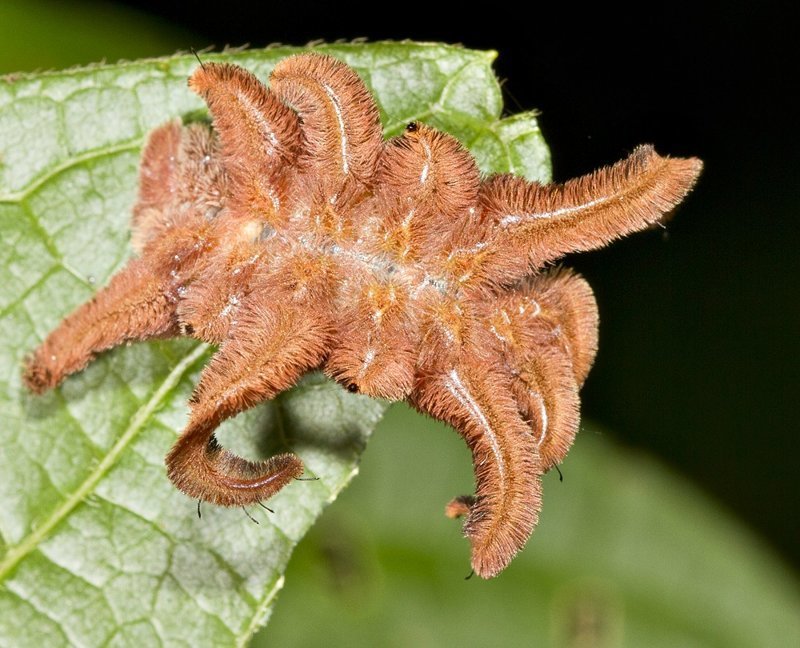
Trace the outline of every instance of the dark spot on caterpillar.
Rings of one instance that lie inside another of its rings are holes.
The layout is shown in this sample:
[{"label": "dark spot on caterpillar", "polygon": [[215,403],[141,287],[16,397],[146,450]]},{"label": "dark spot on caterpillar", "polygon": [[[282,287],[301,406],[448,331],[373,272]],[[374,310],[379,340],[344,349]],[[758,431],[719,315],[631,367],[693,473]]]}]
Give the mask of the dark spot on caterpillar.
[{"label": "dark spot on caterpillar", "polygon": [[407,124],[406,128],[406,132],[415,132],[417,131],[419,127],[417,122],[416,121],[412,121]]},{"label": "dark spot on caterpillar", "polygon": [[349,383],[347,386],[347,391],[351,393],[357,393],[358,391],[358,386],[354,383]]}]

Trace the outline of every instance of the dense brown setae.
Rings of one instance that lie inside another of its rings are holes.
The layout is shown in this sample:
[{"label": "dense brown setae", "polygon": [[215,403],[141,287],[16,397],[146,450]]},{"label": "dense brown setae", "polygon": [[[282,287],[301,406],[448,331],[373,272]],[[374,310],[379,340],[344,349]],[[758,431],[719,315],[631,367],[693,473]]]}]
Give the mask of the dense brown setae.
[{"label": "dense brown setae", "polygon": [[152,133],[142,156],[139,197],[133,213],[133,241],[138,255],[95,297],[68,316],[28,360],[24,380],[39,394],[86,366],[97,353],[129,340],[186,335],[219,345],[192,397],[189,423],[166,458],[169,477],[188,496],[226,506],[253,504],[274,494],[302,472],[302,462],[291,453],[254,463],[233,455],[217,444],[213,432],[222,421],[289,388],[307,371],[320,368],[350,390],[408,403],[457,429],[473,452],[477,496],[460,496],[447,507],[449,516],[466,515],[465,531],[472,544],[472,567],[482,578],[497,575],[524,544],[536,524],[541,504],[540,476],[563,459],[578,428],[578,390],[595,358],[598,314],[590,287],[576,273],[547,266],[567,253],[594,249],[656,222],[686,196],[701,169],[700,160],[662,158],[649,146],[638,147],[628,159],[562,185],[542,185],[507,175],[482,178],[471,155],[453,137],[420,123],[410,123],[404,134],[384,142],[375,102],[354,71],[327,55],[305,54],[284,59],[272,73],[269,90],[247,71],[236,66],[207,63],[196,70],[188,83],[207,101],[215,128],[170,122]]}]

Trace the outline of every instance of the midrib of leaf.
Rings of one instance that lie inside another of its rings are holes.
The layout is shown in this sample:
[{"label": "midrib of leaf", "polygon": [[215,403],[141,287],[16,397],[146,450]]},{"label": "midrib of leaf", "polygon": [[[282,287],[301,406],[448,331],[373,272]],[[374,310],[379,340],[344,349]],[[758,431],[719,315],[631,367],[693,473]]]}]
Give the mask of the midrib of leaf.
[{"label": "midrib of leaf", "polygon": [[243,634],[238,637],[235,644],[237,648],[244,648],[249,642],[252,637],[262,626],[262,620],[279,591],[282,589],[285,582],[285,576],[281,575],[276,581],[274,585],[269,589],[264,597],[254,609],[253,614],[248,625]]},{"label": "midrib of leaf", "polygon": [[39,545],[60,522],[93,491],[98,483],[114,465],[119,457],[144,426],[162,401],[175,387],[186,372],[205,354],[209,347],[207,344],[199,344],[177,364],[143,406],[138,409],[127,428],[108,452],[81,484],[42,523],[16,545],[10,547],[0,565],[0,582],[4,579],[24,557],[36,549]]}]

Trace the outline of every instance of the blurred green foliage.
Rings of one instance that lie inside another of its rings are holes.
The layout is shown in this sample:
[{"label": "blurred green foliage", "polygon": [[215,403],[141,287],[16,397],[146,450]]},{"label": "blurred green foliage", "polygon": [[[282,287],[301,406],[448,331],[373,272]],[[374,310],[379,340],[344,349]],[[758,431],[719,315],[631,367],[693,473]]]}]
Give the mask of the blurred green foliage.
[{"label": "blurred green foliage", "polygon": [[705,646],[756,647],[800,645],[800,597],[794,577],[752,535],[697,490],[644,455],[623,451],[595,426],[585,426],[562,466],[563,483],[553,471],[544,480],[543,510],[538,527],[524,550],[501,575],[491,581],[463,580],[469,571],[469,549],[457,522],[444,518],[444,504],[453,496],[473,489],[470,456],[461,439],[445,425],[424,419],[403,405],[394,405],[378,426],[363,456],[360,474],[299,545],[287,572],[287,586],[280,595],[270,625],[256,637],[254,646],[551,646],[580,648]]},{"label": "blurred green foliage", "polygon": [[133,59],[171,54],[180,49],[185,50],[194,45],[189,34],[177,26],[165,24],[139,12],[116,4],[94,0],[81,0],[65,3],[54,0],[3,0],[0,4],[0,74],[24,71],[58,69],[101,61],[115,62],[121,59]]}]

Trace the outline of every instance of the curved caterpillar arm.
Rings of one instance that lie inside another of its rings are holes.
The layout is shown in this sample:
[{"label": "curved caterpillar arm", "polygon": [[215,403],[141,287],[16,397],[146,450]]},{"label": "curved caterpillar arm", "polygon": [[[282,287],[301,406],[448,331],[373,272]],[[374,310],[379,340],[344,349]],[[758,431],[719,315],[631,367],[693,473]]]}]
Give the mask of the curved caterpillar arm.
[{"label": "curved caterpillar arm", "polygon": [[592,364],[597,348],[597,309],[591,290],[582,278],[570,271],[560,269],[537,276],[502,296],[494,306],[486,309],[481,319],[493,339],[492,343],[499,362],[504,364],[512,378],[513,392],[520,411],[530,426],[545,472],[562,461],[573,442],[579,423],[579,390]]},{"label": "curved caterpillar arm", "polygon": [[237,326],[204,371],[192,399],[190,421],[166,458],[168,476],[178,488],[191,497],[223,506],[241,506],[269,498],[303,471],[302,462],[293,454],[282,454],[260,462],[248,461],[221,448],[214,437],[214,430],[225,420],[268,399],[293,386],[304,372],[319,366],[326,353],[330,338],[324,318],[298,312],[268,312],[253,299],[239,310]]},{"label": "curved caterpillar arm", "polygon": [[382,153],[376,179],[379,220],[384,249],[393,252],[400,263],[421,260],[431,265],[437,262],[443,251],[449,251],[454,239],[453,223],[467,222],[475,218],[480,176],[474,158],[454,137],[420,123],[412,122],[403,134],[388,141]]},{"label": "curved caterpillar arm", "polygon": [[296,111],[302,123],[304,140],[301,165],[314,167],[313,178],[319,189],[328,196],[339,193],[344,185],[351,181],[361,185],[368,185],[373,177],[382,142],[382,131],[378,109],[371,94],[354,70],[330,56],[317,54],[301,54],[286,58],[277,64],[270,77],[271,92]]},{"label": "curved caterpillar arm", "polygon": [[283,225],[281,208],[288,192],[288,171],[295,162],[303,144],[298,115],[265,87],[254,75],[240,67],[228,64],[206,63],[196,70],[189,80],[189,87],[204,98],[213,117],[215,131],[219,134],[223,162],[230,179],[231,188],[230,195],[231,212],[239,219],[263,220],[274,228]]},{"label": "curved caterpillar arm", "polygon": [[445,372],[428,376],[421,380],[412,396],[414,405],[422,411],[453,426],[465,440],[472,451],[476,482],[476,497],[458,500],[470,511],[463,529],[472,544],[472,568],[482,578],[491,578],[501,571],[526,542],[537,522],[541,504],[540,476],[542,469],[534,438],[519,412],[511,391],[510,381],[500,373],[485,370],[473,360],[471,364],[454,367]]},{"label": "curved caterpillar arm", "polygon": [[640,146],[626,159],[582,177],[560,184],[543,185],[510,175],[495,176],[483,182],[480,193],[483,232],[478,227],[472,236],[477,240],[488,238],[487,245],[470,258],[470,274],[475,278],[474,283],[508,284],[572,252],[586,251],[602,247],[618,238],[643,229],[659,221],[684,198],[693,186],[702,168],[701,160],[659,156],[650,145]]},{"label": "curved caterpillar arm", "polygon": [[114,347],[127,340],[139,340],[176,335],[178,331],[175,301],[169,297],[174,291],[170,279],[155,271],[151,265],[142,259],[133,259],[127,267],[115,275],[110,284],[64,319],[27,360],[23,378],[29,389],[36,393],[42,393],[57,386],[69,375],[85,368],[97,353]]},{"label": "curved caterpillar arm", "polygon": [[216,237],[206,215],[210,209],[216,215],[224,200],[225,177],[216,157],[216,144],[209,130],[201,126],[184,127],[176,120],[158,128],[150,135],[142,156],[139,197],[133,211],[132,225],[134,244],[143,256],[132,260],[112,278],[109,284],[64,319],[27,360],[23,378],[29,388],[38,394],[55,387],[66,377],[84,368],[98,353],[130,340],[140,341],[179,334],[177,307],[181,286],[191,280],[196,262],[208,252],[208,241]]}]

